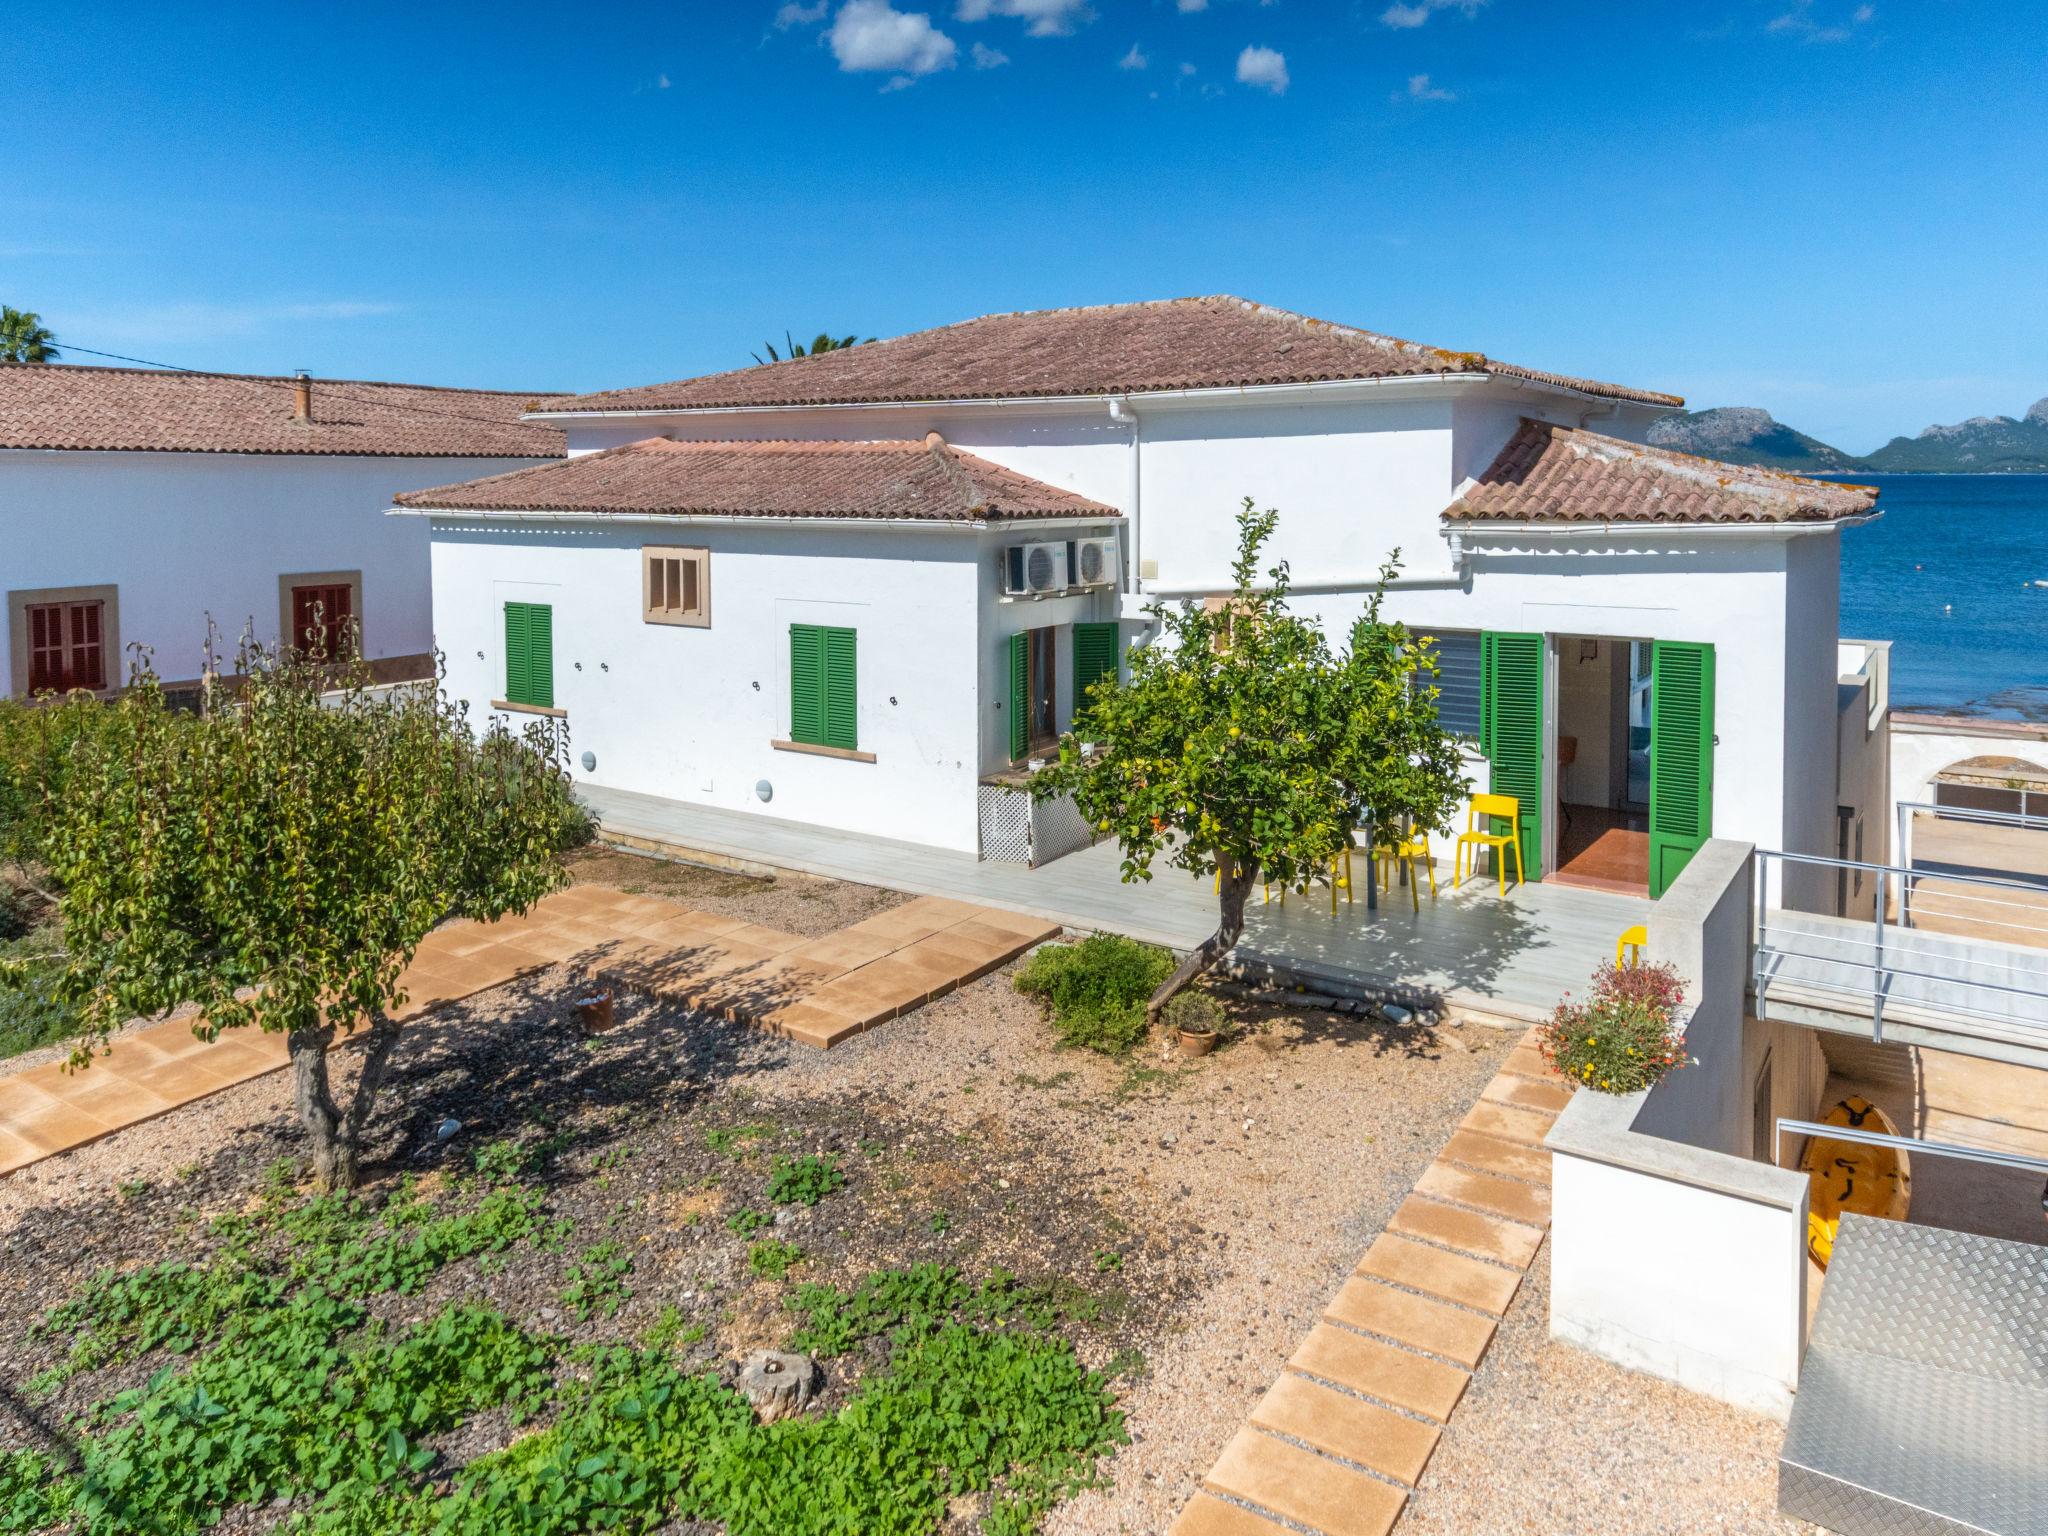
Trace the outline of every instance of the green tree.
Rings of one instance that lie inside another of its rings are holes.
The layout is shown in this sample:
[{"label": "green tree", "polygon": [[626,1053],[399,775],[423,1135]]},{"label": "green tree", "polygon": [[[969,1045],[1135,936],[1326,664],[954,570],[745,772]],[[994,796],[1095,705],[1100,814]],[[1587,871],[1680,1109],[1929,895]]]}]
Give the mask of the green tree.
[{"label": "green tree", "polygon": [[1083,815],[1122,846],[1124,881],[1150,880],[1155,859],[1218,881],[1219,925],[1156,990],[1146,1006],[1154,1022],[1168,999],[1227,955],[1242,935],[1247,894],[1259,880],[1300,890],[1327,871],[1361,824],[1442,827],[1465,789],[1457,741],[1437,720],[1436,666],[1429,644],[1381,615],[1385,585],[1398,568],[1398,550],[1383,568],[1341,656],[1334,654],[1320,627],[1287,611],[1288,567],[1281,561],[1259,580],[1260,553],[1277,524],[1277,512],[1256,510],[1248,497],[1241,512],[1233,594],[1224,606],[1153,605],[1160,638],[1129,655],[1129,681],[1097,683],[1088,697],[1089,748],[1067,736],[1057,762],[1032,781],[1034,797],[1071,793]]},{"label": "green tree", "polygon": [[[196,1003],[202,1037],[247,1025],[287,1034],[297,1115],[309,1139],[316,1180],[327,1189],[355,1184],[366,1125],[400,1036],[401,975],[424,935],[451,914],[489,919],[526,909],[566,880],[557,854],[572,820],[559,743],[538,725],[516,738],[497,723],[480,740],[435,683],[371,690],[367,670],[267,651],[244,641],[235,687],[199,716],[171,710],[145,657],[111,713],[115,728],[79,736],[48,815],[43,856],[58,887],[66,943],[56,992],[79,1009],[84,1027],[72,1061],[82,1067],[126,1019]],[[336,1102],[327,1067],[330,1047],[359,1029],[365,1033],[357,1083],[345,1106]]]},{"label": "green tree", "polygon": [[821,332],[813,340],[807,349],[803,343],[795,343],[786,330],[784,348],[780,353],[771,342],[764,343],[765,358],[758,352],[751,354],[757,363],[766,363],[850,348],[861,344],[862,338],[855,335],[837,337]]},{"label": "green tree", "polygon": [[29,363],[43,363],[54,361],[58,356],[54,333],[42,325],[40,314],[0,306],[0,362]]}]

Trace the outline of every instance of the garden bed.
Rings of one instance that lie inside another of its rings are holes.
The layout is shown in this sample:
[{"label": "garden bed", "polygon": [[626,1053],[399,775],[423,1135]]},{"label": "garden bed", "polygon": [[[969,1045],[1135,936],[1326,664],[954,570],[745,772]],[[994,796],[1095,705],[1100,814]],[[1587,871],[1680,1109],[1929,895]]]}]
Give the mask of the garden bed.
[{"label": "garden bed", "polygon": [[[744,1529],[721,1498],[824,1477],[848,1449],[846,1405],[864,1391],[890,1409],[889,1380],[969,1382],[977,1402],[1036,1371],[1028,1401],[1063,1404],[1023,1455],[968,1471],[946,1502],[863,1512],[871,1529],[999,1530],[1094,1470],[1104,1483],[1051,1510],[1052,1531],[1163,1530],[1209,1460],[1492,1069],[1506,1043],[1485,1029],[1406,1030],[1275,1005],[1238,1011],[1239,1036],[1193,1063],[1148,1042],[1124,1061],[1055,1047],[1037,1009],[1001,972],[823,1056],[682,1010],[623,1004],[613,1031],[582,1041],[569,1021],[569,978],[560,972],[476,998],[407,1038],[378,1116],[368,1211],[324,1224],[272,1165],[299,1150],[283,1078],[262,1079],[0,1181],[0,1262],[32,1282],[0,1296],[0,1374],[23,1385],[69,1360],[76,1338],[34,1329],[49,1304],[108,1290],[93,1275],[179,1261],[216,1264],[235,1242],[250,1241],[273,1268],[373,1247],[381,1233],[431,1231],[445,1259],[399,1285],[357,1281],[361,1307],[397,1342],[461,1307],[502,1318],[463,1345],[505,1368],[514,1390],[484,1392],[406,1437],[400,1510],[418,1513],[468,1465],[525,1467],[554,1424],[590,1434],[576,1384],[595,1378],[613,1406],[651,1371],[689,1397],[697,1439],[725,1447],[683,1530]],[[824,883],[812,899],[783,883],[656,865],[657,893],[796,930],[802,909],[763,914],[768,902],[814,905],[828,930],[897,897]],[[194,1358],[158,1347],[110,1357],[0,1408],[0,1446],[25,1449],[87,1407]],[[766,1431],[739,1426],[729,1388],[746,1353],[795,1341],[822,1354],[823,1389],[807,1420]],[[880,1442],[913,1466],[959,1457],[942,1414],[915,1413]],[[314,1503],[298,1489],[229,1511],[225,1530],[268,1529]],[[395,1517],[344,1510],[366,1536]],[[653,1353],[597,1359],[590,1350],[624,1343]],[[812,1528],[772,1500],[783,1531]]]}]

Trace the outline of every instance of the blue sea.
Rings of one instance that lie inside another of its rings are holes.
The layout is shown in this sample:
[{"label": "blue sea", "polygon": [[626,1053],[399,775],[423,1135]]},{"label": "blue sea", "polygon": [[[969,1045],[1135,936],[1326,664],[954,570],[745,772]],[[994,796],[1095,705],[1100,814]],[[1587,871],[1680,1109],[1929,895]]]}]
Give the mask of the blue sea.
[{"label": "blue sea", "polygon": [[1915,475],[1841,477],[1881,487],[1881,519],[1845,532],[1842,541],[1841,633],[1847,638],[1893,640],[1891,702],[1895,707],[2048,722],[2048,585],[2048,541],[2048,475]]}]

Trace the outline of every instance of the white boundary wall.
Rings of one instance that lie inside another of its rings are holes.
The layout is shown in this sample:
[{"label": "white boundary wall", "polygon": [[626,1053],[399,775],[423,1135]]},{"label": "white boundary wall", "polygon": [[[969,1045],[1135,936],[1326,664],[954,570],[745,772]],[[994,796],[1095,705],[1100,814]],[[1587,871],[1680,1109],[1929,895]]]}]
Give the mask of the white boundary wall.
[{"label": "white boundary wall", "polygon": [[[1553,1157],[1551,1333],[1606,1358],[1741,1407],[1783,1419],[1789,1412],[1805,1344],[1807,1179],[1750,1157],[1750,1058],[1760,1053],[1745,1007],[1750,932],[1751,846],[1718,840],[1703,848],[1659,904],[1650,926],[1649,960],[1674,962],[1691,984],[1687,1045],[1698,1060],[1653,1089],[1627,1097],[1580,1091],[1546,1138]],[[1772,1049],[1786,1061],[1774,1076],[1773,1116],[1818,1089],[1801,1032],[1787,1031]]]}]

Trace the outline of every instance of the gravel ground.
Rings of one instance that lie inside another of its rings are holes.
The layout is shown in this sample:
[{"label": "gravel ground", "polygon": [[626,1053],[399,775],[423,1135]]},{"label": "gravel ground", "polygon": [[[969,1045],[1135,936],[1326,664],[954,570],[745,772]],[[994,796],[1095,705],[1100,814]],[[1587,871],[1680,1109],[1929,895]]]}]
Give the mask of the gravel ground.
[{"label": "gravel ground", "polygon": [[1399,1536],[1465,1536],[1478,1531],[1546,1536],[1598,1532],[1605,1536],[1792,1536],[1819,1530],[1775,1514],[1776,1468],[1782,1425],[1616,1366],[1548,1338],[1549,1248],[1547,1242],[1458,1408],[1398,1529]]},{"label": "gravel ground", "polygon": [[[453,1271],[391,1312],[410,1317],[455,1293],[485,1295],[557,1332],[578,1331],[557,1306],[565,1266],[587,1240],[618,1234],[635,1250],[634,1298],[612,1327],[642,1327],[669,1301],[711,1324],[704,1357],[727,1362],[786,1327],[777,1287],[745,1274],[744,1245],[725,1230],[724,1215],[759,1198],[765,1156],[717,1167],[702,1131],[759,1119],[782,1128],[778,1149],[837,1152],[853,1174],[847,1192],[775,1230],[811,1255],[791,1278],[845,1281],[874,1268],[943,1257],[978,1275],[997,1263],[1030,1277],[1063,1276],[1104,1302],[1104,1319],[1074,1332],[1082,1356],[1096,1366],[1135,1348],[1146,1365],[1124,1385],[1133,1443],[1105,1466],[1106,1484],[1054,1514],[1051,1532],[1160,1532],[1507,1050],[1509,1037],[1478,1027],[1403,1030],[1311,1011],[1244,1005],[1244,1037],[1199,1062],[1153,1054],[1122,1063],[1054,1048],[1036,1010],[999,974],[822,1055],[678,1010],[624,1007],[621,1027],[589,1046],[567,1035],[558,973],[474,998],[402,1044],[379,1119],[373,1178],[387,1188],[401,1169],[428,1173],[486,1140],[542,1121],[577,1133],[549,1184],[552,1206],[580,1220],[569,1254],[536,1256],[490,1277]],[[0,1297],[0,1374],[20,1382],[48,1360],[27,1324],[96,1269],[191,1250],[202,1215],[244,1207],[271,1161],[299,1150],[282,1073],[252,1082],[0,1181],[0,1268],[37,1279]],[[612,878],[796,931],[832,929],[895,899],[889,893],[666,871],[631,859]],[[449,1148],[436,1149],[432,1130],[446,1114],[465,1121]]]}]

